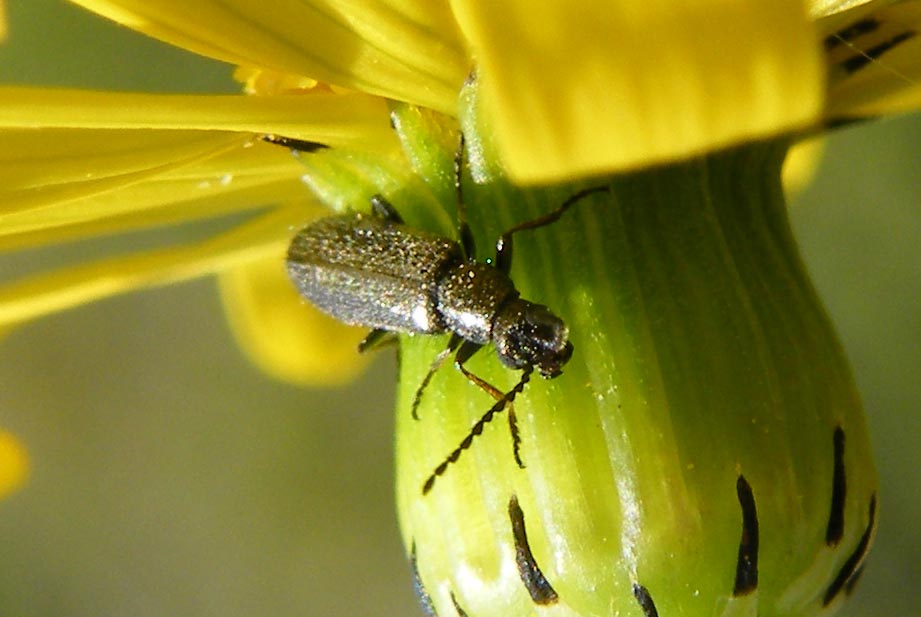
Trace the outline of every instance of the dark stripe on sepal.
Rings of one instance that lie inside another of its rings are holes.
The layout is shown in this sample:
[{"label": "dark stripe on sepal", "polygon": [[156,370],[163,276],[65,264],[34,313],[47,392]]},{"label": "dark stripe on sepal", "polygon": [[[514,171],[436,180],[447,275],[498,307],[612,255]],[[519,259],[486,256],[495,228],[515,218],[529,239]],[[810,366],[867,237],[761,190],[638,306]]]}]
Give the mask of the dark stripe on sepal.
[{"label": "dark stripe on sepal", "polygon": [[878,115],[868,115],[861,117],[846,117],[848,116],[832,117],[826,118],[824,124],[824,129],[828,131],[842,128],[846,128],[879,120],[880,116]]},{"label": "dark stripe on sepal", "polygon": [[424,614],[428,617],[437,617],[437,611],[436,611],[431,597],[425,588],[420,575],[417,562],[416,547],[415,543],[413,542],[410,555],[410,561],[412,573],[414,591]]},{"label": "dark stripe on sepal", "polygon": [[759,526],[755,501],[751,487],[742,475],[738,476],[737,483],[737,494],[742,513],[742,532],[739,546],[733,595],[738,596],[746,595],[756,590],[758,583],[758,562]]},{"label": "dark stripe on sepal", "polygon": [[456,611],[457,611],[458,617],[468,617],[467,613],[461,606],[457,600],[453,591],[450,593],[451,599]]},{"label": "dark stripe on sepal", "polygon": [[916,33],[912,31],[905,31],[895,36],[884,42],[865,50],[859,50],[860,53],[840,63],[840,66],[849,74],[856,72],[872,62],[877,60],[886,53],[890,51],[902,43],[915,37]]},{"label": "dark stripe on sepal", "polygon": [[876,31],[882,23],[872,18],[868,18],[859,21],[825,38],[824,45],[827,52],[843,44],[850,43],[861,36]]},{"label": "dark stripe on sepal", "polygon": [[833,438],[834,460],[831,507],[826,534],[826,544],[833,547],[839,543],[844,533],[844,514],[846,499],[846,490],[847,486],[844,460],[845,442],[845,435],[840,426],[835,429]]},{"label": "dark stripe on sepal", "polygon": [[864,569],[864,564],[861,564],[852,576],[849,578],[847,583],[846,583],[844,591],[846,595],[850,595],[854,590],[860,579],[863,573]]},{"label": "dark stripe on sepal", "polygon": [[510,500],[508,508],[516,550],[516,561],[521,579],[534,602],[538,604],[550,604],[558,601],[558,595],[546,579],[536,562],[529,546],[525,525],[524,514],[518,503],[517,497],[513,495]]},{"label": "dark stripe on sepal", "polygon": [[870,547],[870,543],[875,525],[876,511],[877,502],[875,493],[871,498],[869,509],[869,522],[856,548],[843,565],[827,590],[823,600],[823,606],[829,605],[842,590],[853,588],[851,581],[860,575],[863,563]]},{"label": "dark stripe on sepal", "polygon": [[645,617],[658,617],[658,613],[650,593],[649,593],[647,589],[638,583],[633,583],[633,594],[639,605],[643,611]]}]

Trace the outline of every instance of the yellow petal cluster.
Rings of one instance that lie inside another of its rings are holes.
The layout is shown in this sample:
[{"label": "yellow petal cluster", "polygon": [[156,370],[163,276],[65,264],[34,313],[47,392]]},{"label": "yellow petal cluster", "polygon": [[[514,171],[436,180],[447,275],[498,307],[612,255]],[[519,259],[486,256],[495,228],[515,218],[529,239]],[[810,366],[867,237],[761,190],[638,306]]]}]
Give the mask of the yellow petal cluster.
[{"label": "yellow petal cluster", "polygon": [[[664,1],[568,2],[397,0],[385,3],[301,2],[266,6],[252,0],[73,0],[77,4],[150,36],[235,65],[245,94],[233,96],[143,94],[0,86],[0,250],[31,249],[233,215],[257,216],[218,236],[143,252],[120,252],[51,272],[39,272],[0,286],[0,327],[110,295],[220,272],[228,311],[242,344],[275,374],[302,382],[309,363],[254,342],[265,335],[258,324],[300,319],[306,309],[278,281],[276,303],[255,301],[255,270],[263,260],[278,259],[293,230],[316,214],[290,206],[308,197],[300,176],[306,171],[286,150],[258,141],[269,134],[384,154],[398,147],[389,125],[389,98],[456,115],[460,85],[475,66],[481,85],[481,107],[507,171],[518,181],[541,183],[675,160],[756,137],[820,126],[825,122],[914,108],[921,102],[916,26],[921,20],[920,2],[767,0],[743,3],[713,0],[688,4]],[[293,326],[291,347],[310,348],[317,338]]]},{"label": "yellow petal cluster", "polygon": [[483,90],[483,104],[494,123],[499,148],[513,178],[526,182],[555,180],[639,167],[684,158],[734,143],[814,125],[823,107],[823,82],[820,48],[800,0],[757,2],[528,2],[521,0],[496,3],[456,0],[454,4],[461,26],[474,51]]}]

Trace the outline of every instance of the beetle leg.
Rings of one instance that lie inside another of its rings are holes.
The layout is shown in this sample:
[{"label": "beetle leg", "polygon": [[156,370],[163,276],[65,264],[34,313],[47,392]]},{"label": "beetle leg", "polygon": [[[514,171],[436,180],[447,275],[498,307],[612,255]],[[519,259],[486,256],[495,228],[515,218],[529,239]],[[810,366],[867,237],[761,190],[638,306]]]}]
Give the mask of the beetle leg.
[{"label": "beetle leg", "polygon": [[428,372],[421,383],[416,392],[413,401],[411,411],[413,419],[420,420],[417,411],[424,391],[427,387],[434,375],[443,364],[448,357],[457,349],[463,339],[457,333],[452,335],[446,348],[436,356],[430,367]]},{"label": "beetle leg", "polygon": [[[521,439],[513,403],[509,402],[507,406],[509,425],[512,441],[514,458],[518,466],[524,470],[525,466],[520,456]],[[505,393],[480,377],[469,371],[458,360],[455,365],[464,375],[467,379],[492,396],[496,401],[500,401],[505,397]]]},{"label": "beetle leg", "polygon": [[359,353],[363,353],[381,347],[397,343],[398,341],[398,333],[382,329],[374,329],[369,332],[363,340],[359,343],[358,348]]},{"label": "beetle leg", "polygon": [[392,223],[403,224],[404,222],[402,218],[393,206],[381,194],[375,194],[370,199],[373,213],[380,218]]},{"label": "beetle leg", "polygon": [[484,345],[465,340],[458,350],[455,356],[455,365],[460,368],[478,351],[484,346]]},{"label": "beetle leg", "polygon": [[522,370],[521,376],[518,383],[498,401],[473,425],[468,434],[460,443],[433,471],[423,484],[422,494],[426,495],[430,492],[439,476],[443,475],[449,466],[457,462],[462,453],[472,445],[474,439],[480,435],[487,424],[491,422],[495,414],[504,410],[523,391],[530,379],[533,370],[532,366],[525,366]]}]

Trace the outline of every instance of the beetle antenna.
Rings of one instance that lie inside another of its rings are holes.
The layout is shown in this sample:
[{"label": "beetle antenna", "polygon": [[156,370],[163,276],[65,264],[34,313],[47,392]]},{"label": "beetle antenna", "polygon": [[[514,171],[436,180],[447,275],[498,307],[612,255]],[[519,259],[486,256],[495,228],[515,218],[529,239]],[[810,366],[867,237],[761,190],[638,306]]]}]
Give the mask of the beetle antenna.
[{"label": "beetle antenna", "polygon": [[433,487],[438,477],[444,474],[449,465],[456,463],[463,452],[470,448],[475,437],[481,435],[485,426],[492,421],[494,415],[501,412],[515,400],[516,396],[522,392],[529,381],[533,370],[533,366],[527,366],[522,369],[521,378],[517,384],[491,407],[472,427],[468,434],[461,442],[457,448],[449,454],[443,462],[438,465],[423,485],[422,494],[426,495]]},{"label": "beetle antenna", "polygon": [[453,163],[455,193],[456,197],[456,220],[458,240],[462,247],[465,257],[469,259],[475,258],[475,242],[467,220],[466,209],[463,192],[463,167],[465,147],[465,136],[461,131]]}]

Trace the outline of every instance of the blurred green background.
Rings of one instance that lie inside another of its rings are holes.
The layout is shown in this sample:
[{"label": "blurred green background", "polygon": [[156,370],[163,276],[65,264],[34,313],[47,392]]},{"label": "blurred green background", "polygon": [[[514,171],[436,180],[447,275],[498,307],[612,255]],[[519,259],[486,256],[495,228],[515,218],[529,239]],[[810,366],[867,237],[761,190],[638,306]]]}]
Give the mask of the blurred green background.
[{"label": "blurred green background", "polygon": [[[0,343],[0,425],[25,440],[34,461],[29,487],[0,504],[0,617],[217,616],[318,616],[419,615],[397,531],[392,494],[392,409],[395,369],[392,353],[381,353],[362,381],[343,389],[308,391],[273,382],[252,368],[238,352],[223,321],[213,281],[206,280],[109,300],[37,321],[16,330]],[[882,478],[882,517],[876,547],[855,598],[841,613],[846,616],[921,615],[921,315],[921,117],[898,119],[841,131],[831,137],[818,177],[792,206],[792,217],[807,261],[849,352],[867,408]],[[8,8],[12,36],[0,50],[0,82],[153,91],[236,91],[228,67],[179,52],[55,0],[13,0]],[[97,255],[99,244],[75,244],[58,251],[0,257],[0,273],[6,280],[42,265]],[[200,238],[208,226],[169,231],[169,240]],[[162,233],[123,239],[134,247],[161,242]]]}]

